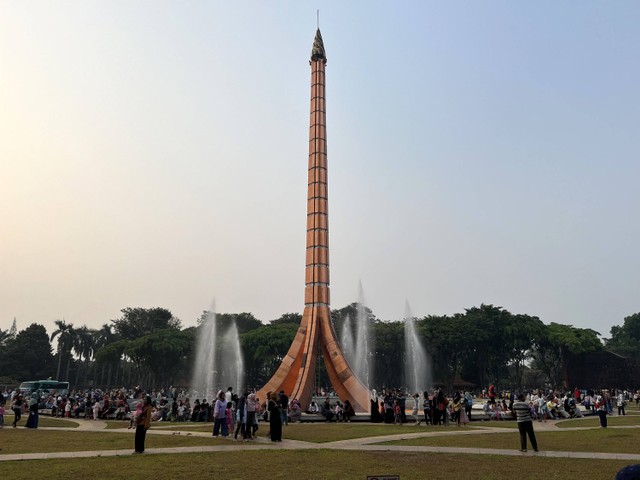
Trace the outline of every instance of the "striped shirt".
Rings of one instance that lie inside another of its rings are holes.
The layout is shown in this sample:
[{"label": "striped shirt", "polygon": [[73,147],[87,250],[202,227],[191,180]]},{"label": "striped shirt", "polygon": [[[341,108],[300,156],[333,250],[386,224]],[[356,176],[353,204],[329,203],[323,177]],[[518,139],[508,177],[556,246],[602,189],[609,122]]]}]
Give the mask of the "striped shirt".
[{"label": "striped shirt", "polygon": [[517,422],[521,422],[532,421],[530,412],[530,408],[528,404],[524,402],[520,401],[516,401],[513,405],[513,410],[516,414]]}]

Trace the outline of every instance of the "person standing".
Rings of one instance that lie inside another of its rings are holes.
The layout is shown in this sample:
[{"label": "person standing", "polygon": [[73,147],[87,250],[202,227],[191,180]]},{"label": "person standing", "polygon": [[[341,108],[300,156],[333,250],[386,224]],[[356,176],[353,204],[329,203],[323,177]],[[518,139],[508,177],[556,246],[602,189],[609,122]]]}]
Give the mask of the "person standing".
[{"label": "person standing", "polygon": [[26,428],[33,428],[37,429],[39,420],[39,399],[37,393],[33,392],[29,401],[29,416],[26,424]]},{"label": "person standing", "polygon": [[150,424],[152,415],[151,398],[148,394],[144,400],[141,411],[136,420],[135,445],[135,449],[134,453],[140,454],[144,453],[145,447],[145,443],[146,431],[150,428]]},{"label": "person standing", "polygon": [[17,424],[17,422],[21,419],[22,411],[23,400],[22,396],[19,392],[14,398],[12,405],[12,409],[14,413],[14,417],[13,428],[16,428]]},{"label": "person standing", "polygon": [[412,396],[413,400],[413,407],[411,412],[411,416],[414,420],[416,424],[416,426],[420,426],[421,421],[418,414],[419,408],[420,397],[419,393],[416,393]]},{"label": "person standing", "polygon": [[618,392],[619,392],[617,396],[617,403],[618,415],[626,415],[625,409],[625,405],[626,401],[623,392],[619,390]]},{"label": "person standing", "polygon": [[595,404],[596,410],[600,420],[600,424],[602,428],[607,428],[607,407],[604,399],[601,395],[597,395]]},{"label": "person standing", "polygon": [[471,421],[471,415],[473,404],[473,398],[470,392],[466,391],[464,394],[464,410],[468,418],[469,422]]},{"label": "person standing", "polygon": [[452,403],[452,412],[453,412],[452,416],[451,421],[456,423],[459,427],[461,419],[460,412],[462,408],[462,399],[459,392],[455,391]]},{"label": "person standing", "polygon": [[288,396],[283,392],[285,391],[280,391],[279,396],[279,403],[281,419],[282,425],[288,425],[288,418],[289,400]]},{"label": "person standing", "polygon": [[513,403],[512,410],[515,413],[520,437],[521,449],[522,453],[527,451],[527,434],[534,452],[538,452],[538,447],[533,427],[533,423],[530,414],[530,406],[525,401],[525,395],[521,393],[517,396],[517,401]]},{"label": "person standing", "polygon": [[256,399],[254,393],[250,393],[247,397],[246,404],[246,421],[245,430],[246,438],[255,438],[255,432],[257,429],[257,404]]},{"label": "person standing", "polygon": [[217,439],[224,422],[223,433],[226,426],[226,409],[225,394],[221,390],[218,394],[214,407],[214,411],[213,414],[214,418],[213,437]]},{"label": "person standing", "polygon": [[277,394],[274,392],[269,395],[269,400],[267,408],[269,412],[270,434],[271,441],[282,441],[282,421],[280,415],[280,409]]},{"label": "person standing", "polygon": [[432,424],[432,415],[431,417],[432,410],[432,406],[433,398],[429,394],[429,392],[425,390],[423,393],[423,411],[426,425]]},{"label": "person standing", "polygon": [[377,423],[382,422],[383,418],[380,414],[379,406],[378,401],[378,397],[377,393],[375,389],[371,390],[370,407],[370,417],[372,423]]},{"label": "person standing", "polygon": [[396,397],[400,408],[400,419],[402,424],[406,423],[406,397],[404,392],[403,389],[399,389]]},{"label": "person standing", "polygon": [[236,411],[236,420],[237,422],[234,434],[234,441],[237,440],[238,434],[240,432],[242,436],[243,440],[247,441],[247,431],[246,427],[247,423],[246,408],[247,402],[248,392],[244,392],[242,396],[238,400]]}]

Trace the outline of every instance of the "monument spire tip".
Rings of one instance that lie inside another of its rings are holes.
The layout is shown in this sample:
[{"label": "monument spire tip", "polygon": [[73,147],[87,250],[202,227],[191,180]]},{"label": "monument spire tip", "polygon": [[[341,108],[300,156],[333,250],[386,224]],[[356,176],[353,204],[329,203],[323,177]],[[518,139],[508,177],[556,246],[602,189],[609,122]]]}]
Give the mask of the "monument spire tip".
[{"label": "monument spire tip", "polygon": [[313,44],[311,55],[311,60],[326,60],[326,55],[323,42],[322,36],[319,28],[317,28],[315,38]]}]

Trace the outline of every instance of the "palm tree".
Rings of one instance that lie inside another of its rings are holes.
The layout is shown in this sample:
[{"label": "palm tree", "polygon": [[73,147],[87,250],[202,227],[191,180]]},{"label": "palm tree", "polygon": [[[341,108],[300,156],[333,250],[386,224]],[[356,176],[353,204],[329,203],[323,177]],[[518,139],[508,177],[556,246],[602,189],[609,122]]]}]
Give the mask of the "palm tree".
[{"label": "palm tree", "polygon": [[[73,347],[74,352],[77,354],[81,362],[84,357],[85,369],[85,385],[87,382],[89,367],[89,359],[93,356],[94,348],[94,336],[95,330],[91,330],[84,325],[83,326],[75,330],[76,335]],[[80,375],[80,369],[78,365],[76,372],[76,380],[75,384],[78,388]]]},{"label": "palm tree", "polygon": [[[117,336],[113,333],[109,324],[103,324],[101,328],[94,332],[94,353],[98,352],[102,348],[103,348],[117,340]],[[108,362],[101,362],[97,359],[98,362],[102,363],[101,380],[99,385],[104,385],[104,376],[106,364]],[[110,380],[111,367],[111,363],[109,363],[109,378]]]},{"label": "palm tree", "polygon": [[67,324],[64,319],[54,321],[57,328],[51,335],[51,342],[58,335],[57,353],[58,351],[58,362],[56,379],[60,380],[60,372],[62,356],[63,352],[68,354],[67,375],[67,380],[68,382],[69,366],[71,355],[71,350],[73,346],[74,332],[73,324],[71,323]]}]

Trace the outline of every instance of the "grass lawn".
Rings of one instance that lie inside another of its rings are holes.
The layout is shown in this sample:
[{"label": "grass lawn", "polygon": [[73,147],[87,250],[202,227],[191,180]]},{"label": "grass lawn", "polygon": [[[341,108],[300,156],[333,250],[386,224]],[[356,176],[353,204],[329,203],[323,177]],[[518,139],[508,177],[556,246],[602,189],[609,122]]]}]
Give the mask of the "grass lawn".
[{"label": "grass lawn", "polygon": [[[48,452],[103,450],[133,450],[134,442],[134,430],[129,433],[92,432],[68,432],[62,431],[4,428],[0,436],[0,456],[4,454]],[[203,445],[230,444],[227,440],[186,436],[158,435],[147,434],[145,448],[177,447],[195,445]],[[0,462],[0,472],[6,464]]]},{"label": "grass lawn", "polygon": [[[71,420],[62,419],[45,416],[39,416],[38,427],[49,427],[72,428],[76,428],[80,425],[78,423]],[[5,415],[4,420],[4,428],[11,428],[14,420],[14,415]],[[18,424],[19,427],[24,427],[26,424],[29,415],[23,415]]]},{"label": "grass lawn", "polygon": [[[418,427],[407,424],[403,426],[376,424],[330,423],[320,422],[316,423],[291,423],[283,428],[283,438],[287,439],[318,443],[322,443],[359,438],[407,433],[412,433],[436,431],[449,431],[457,427],[434,427],[422,425]],[[154,424],[153,429],[182,430],[204,432],[212,432],[213,424],[197,424],[184,422],[184,424]],[[269,428],[268,423],[260,423],[257,435],[266,437]],[[179,429],[172,425],[180,425]]]},{"label": "grass lawn", "polygon": [[[592,430],[547,432],[536,432],[536,438],[540,450],[555,451],[570,451],[616,453],[638,453],[638,442],[640,442],[640,429],[596,429]],[[511,433],[466,435],[442,437],[430,437],[388,442],[382,444],[397,445],[442,446],[457,447],[508,449],[520,449],[519,434],[515,431]]]},{"label": "grass lawn", "polygon": [[397,452],[370,452],[323,450],[305,451],[276,451],[222,452],[163,455],[149,455],[108,458],[65,459],[7,462],[2,465],[3,477],[14,480],[27,479],[74,478],[112,478],[116,471],[129,478],[161,478],[169,474],[173,477],[194,479],[218,477],[227,480],[254,478],[282,479],[301,478],[308,480],[363,480],[368,475],[398,474],[403,480],[425,478],[432,480],[449,480],[453,478],[466,478],[478,480],[494,480],[511,479],[526,480],[582,478],[587,471],[590,479],[612,479],[617,471],[629,463],[622,461],[520,457],[507,458],[491,456],[403,453],[400,459]]},{"label": "grass lawn", "polygon": [[[607,422],[608,426],[640,426],[640,415],[628,415],[624,416],[607,416]],[[587,427],[600,427],[599,418],[593,418],[589,417],[589,418],[569,420],[558,422],[557,426],[560,428]]]},{"label": "grass lawn", "polygon": [[477,427],[506,428],[517,429],[517,422],[510,420],[508,421],[491,421],[473,422],[469,424],[464,428],[473,427]]}]

